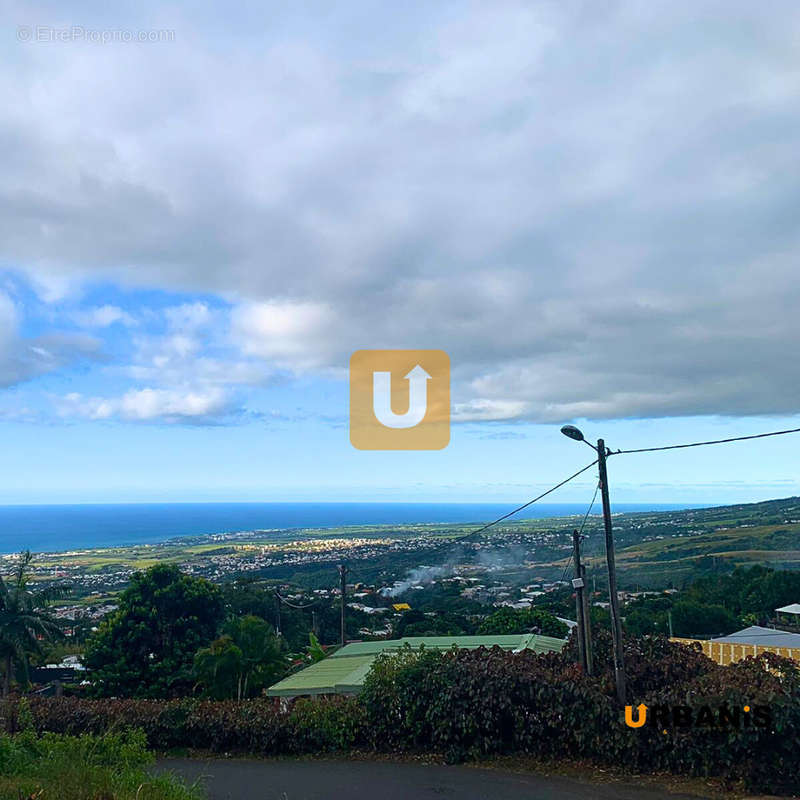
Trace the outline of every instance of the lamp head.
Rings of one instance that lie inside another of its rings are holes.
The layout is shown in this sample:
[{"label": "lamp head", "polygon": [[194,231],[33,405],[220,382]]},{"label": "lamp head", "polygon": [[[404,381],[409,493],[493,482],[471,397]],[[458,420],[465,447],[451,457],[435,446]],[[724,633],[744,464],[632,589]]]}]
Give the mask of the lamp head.
[{"label": "lamp head", "polygon": [[565,425],[560,429],[563,434],[568,437],[574,440],[579,441],[584,441],[584,436],[582,432],[576,427],[571,425]]}]

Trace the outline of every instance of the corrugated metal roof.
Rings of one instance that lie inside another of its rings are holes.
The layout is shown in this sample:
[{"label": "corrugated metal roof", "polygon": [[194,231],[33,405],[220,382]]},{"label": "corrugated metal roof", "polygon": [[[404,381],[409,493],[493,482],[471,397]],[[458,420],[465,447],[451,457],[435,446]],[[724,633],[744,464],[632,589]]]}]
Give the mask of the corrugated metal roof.
[{"label": "corrugated metal roof", "polygon": [[413,648],[423,646],[427,649],[446,650],[454,646],[463,649],[498,646],[505,650],[518,651],[529,649],[535,652],[560,652],[565,640],[533,634],[520,635],[429,637],[407,637],[403,639],[351,643],[327,658],[288,677],[268,689],[266,695],[281,697],[326,694],[352,694],[359,691],[378,653],[395,651],[407,645]]},{"label": "corrugated metal roof", "polygon": [[342,658],[328,657],[290,676],[269,688],[267,695],[272,696],[284,696],[311,695],[331,693],[351,693],[363,684],[363,678],[374,660],[375,655],[362,655]]},{"label": "corrugated metal roof", "polygon": [[710,640],[716,642],[790,648],[800,648],[800,634],[757,626],[751,626],[742,630],[727,636],[717,638]]}]

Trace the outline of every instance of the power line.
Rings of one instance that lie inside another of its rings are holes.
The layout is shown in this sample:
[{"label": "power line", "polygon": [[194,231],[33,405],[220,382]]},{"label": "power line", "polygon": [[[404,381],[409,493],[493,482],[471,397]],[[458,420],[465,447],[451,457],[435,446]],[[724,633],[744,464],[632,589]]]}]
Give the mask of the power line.
[{"label": "power line", "polygon": [[666,446],[612,451],[612,454],[624,454],[650,452],[710,445],[762,438],[800,432],[800,428],[797,428],[750,435],[721,439]]},{"label": "power line", "polygon": [[[579,536],[581,535],[588,517],[594,505],[600,486],[599,481],[595,488],[592,500],[583,519],[579,532]],[[566,574],[572,561],[575,552],[571,552],[563,573],[562,575],[561,582],[565,581]]]},{"label": "power line", "polygon": [[275,589],[275,594],[278,599],[283,603],[288,606],[292,608],[300,610],[305,609],[317,604],[318,601],[314,601],[311,603],[304,605],[293,604],[289,601],[281,596],[279,592]]},{"label": "power line", "polygon": [[478,534],[492,527],[502,521],[510,517],[543,498],[589,469],[597,463],[597,459],[536,497],[495,520],[487,524],[475,531],[469,533],[462,537],[458,537],[458,541]]},{"label": "power line", "polygon": [[583,519],[579,532],[579,534],[582,534],[584,527],[593,507],[596,500],[597,494],[600,488],[600,483],[598,480],[592,500]]}]

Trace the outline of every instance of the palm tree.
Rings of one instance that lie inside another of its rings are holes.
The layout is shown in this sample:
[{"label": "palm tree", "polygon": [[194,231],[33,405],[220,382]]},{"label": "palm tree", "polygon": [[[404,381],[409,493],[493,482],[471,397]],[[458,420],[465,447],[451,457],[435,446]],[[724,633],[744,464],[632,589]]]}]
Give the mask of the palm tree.
[{"label": "palm tree", "polygon": [[45,610],[50,600],[63,595],[63,590],[53,587],[35,592],[29,588],[29,569],[32,559],[31,551],[23,551],[13,572],[5,581],[0,575],[0,658],[4,666],[2,694],[5,698],[10,692],[14,661],[21,669],[23,676],[27,679],[29,653],[42,653],[39,638],[51,640],[61,638],[63,634],[55,621]]}]

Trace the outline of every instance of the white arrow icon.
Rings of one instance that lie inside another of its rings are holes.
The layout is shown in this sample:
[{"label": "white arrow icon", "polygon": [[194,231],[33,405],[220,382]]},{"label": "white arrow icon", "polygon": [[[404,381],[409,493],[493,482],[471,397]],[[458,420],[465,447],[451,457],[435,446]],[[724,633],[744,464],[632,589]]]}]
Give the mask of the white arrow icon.
[{"label": "white arrow icon", "polygon": [[381,424],[387,427],[397,429],[411,428],[419,424],[425,416],[427,411],[427,381],[432,378],[420,365],[416,365],[409,373],[404,376],[409,382],[409,408],[404,414],[397,414],[392,411],[391,404],[391,372],[373,372],[373,410],[376,417]]}]

